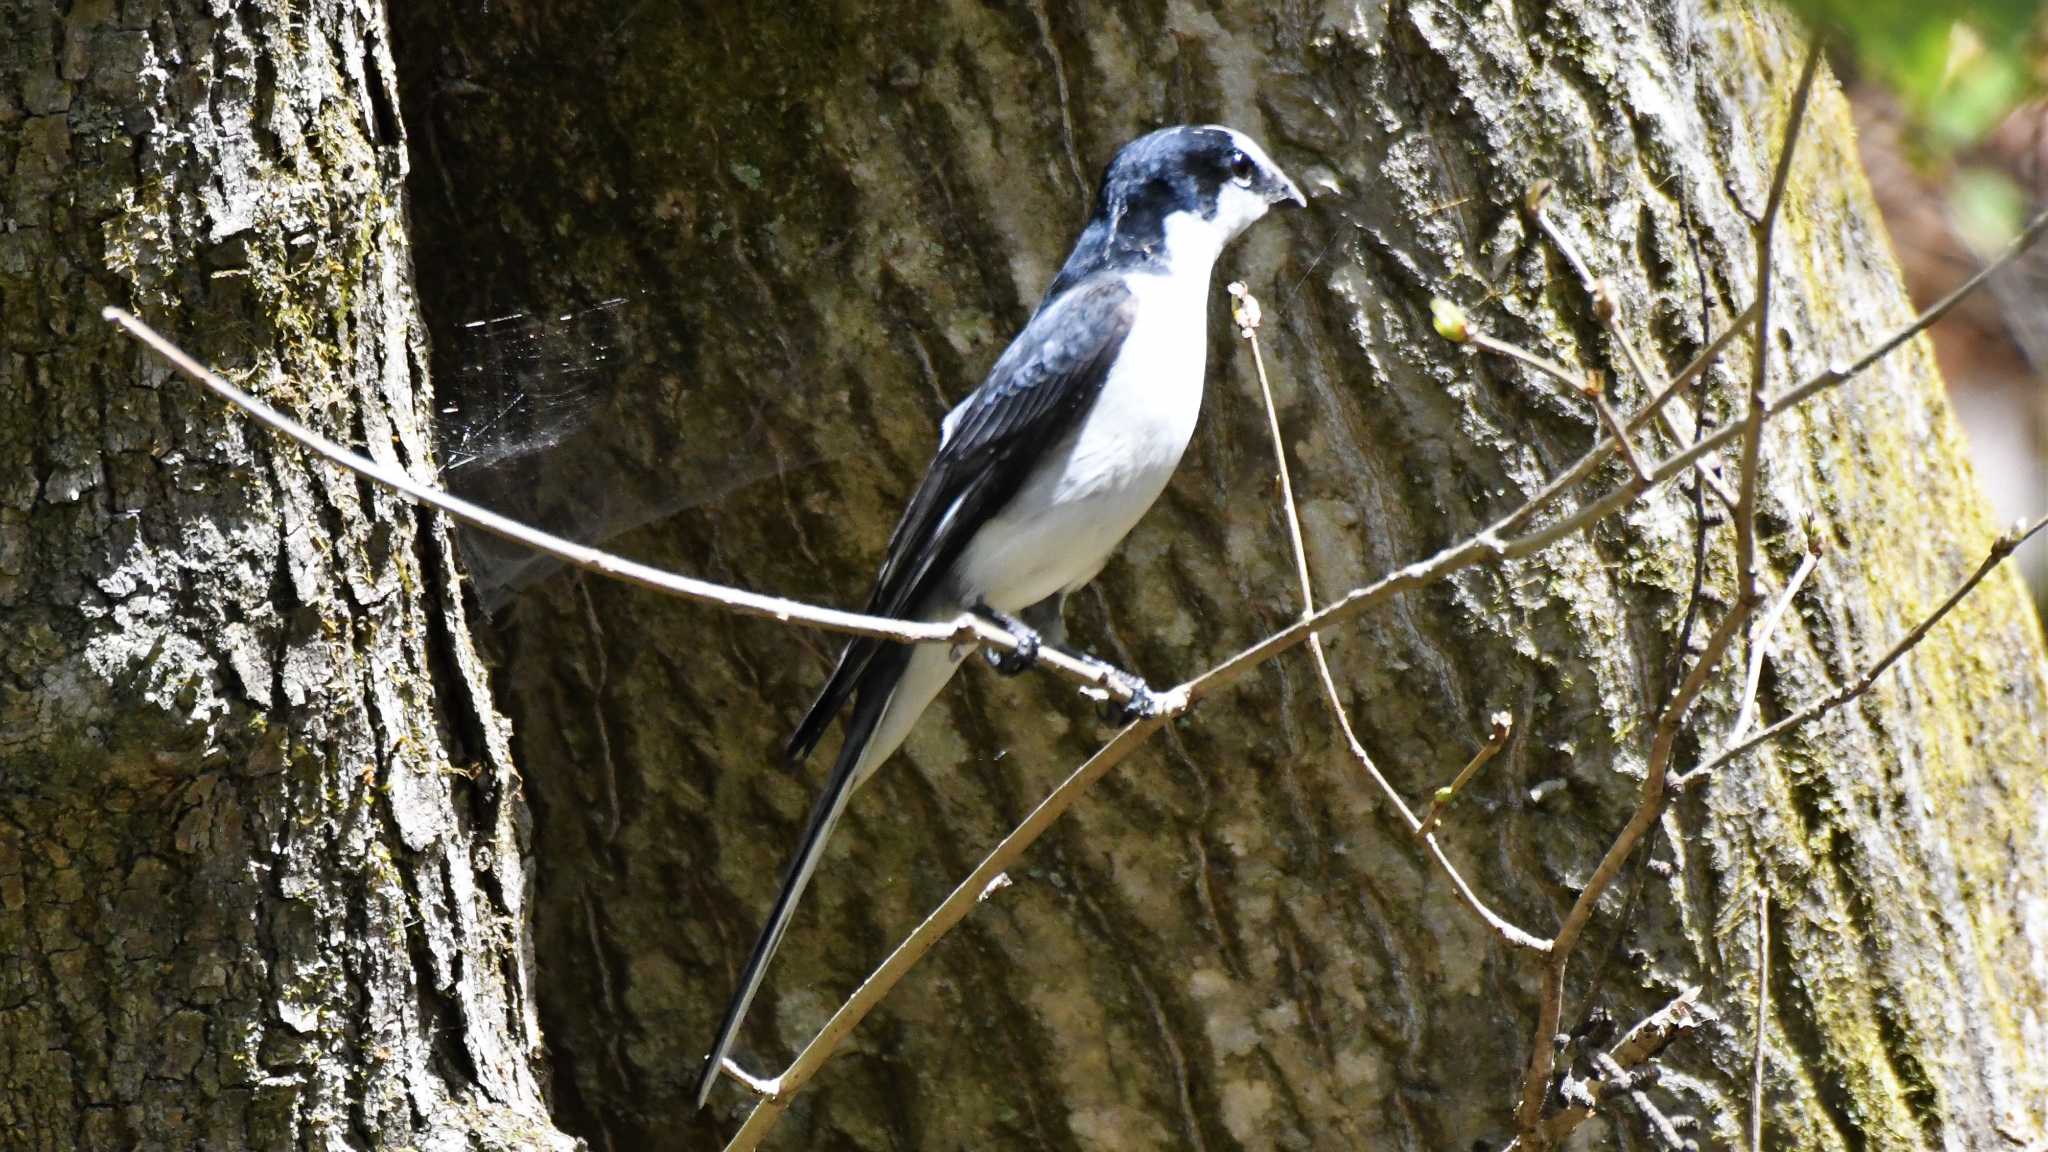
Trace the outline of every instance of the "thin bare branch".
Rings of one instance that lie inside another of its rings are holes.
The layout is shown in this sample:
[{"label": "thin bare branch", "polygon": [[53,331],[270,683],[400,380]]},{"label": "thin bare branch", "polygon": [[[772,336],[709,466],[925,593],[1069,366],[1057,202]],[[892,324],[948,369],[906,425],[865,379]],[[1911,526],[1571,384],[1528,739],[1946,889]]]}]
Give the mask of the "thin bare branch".
[{"label": "thin bare branch", "polygon": [[[841,611],[738,589],[666,571],[545,532],[462,499],[412,477],[400,467],[377,462],[335,443],[227,381],[130,313],[110,306],[101,315],[163,357],[183,374],[264,425],[333,464],[373,480],[421,504],[441,511],[455,520],[554,557],[571,566],[665,594],[749,616],[847,634],[913,643],[976,643],[1014,651],[1018,642],[1006,629],[968,613],[948,622],[914,622]],[[1068,679],[1101,693],[1129,699],[1128,688],[1103,667],[1048,647],[1041,647],[1037,661]]]},{"label": "thin bare branch", "polygon": [[1754,598],[1738,599],[1712,634],[1685,679],[1676,688],[1660,713],[1636,810],[1598,864],[1555,934],[1541,989],[1538,1020],[1517,1114],[1520,1130],[1525,1137],[1536,1132],[1543,1118],[1542,1106],[1557,1052],[1550,1040],[1556,1034],[1562,1006],[1563,984],[1568,963],[1601,897],[1619,875],[1638,844],[1656,823],[1669,799],[1666,784],[1669,762],[1684,718],[1755,606]]},{"label": "thin bare branch", "polygon": [[[1328,704],[1352,758],[1366,772],[1407,826],[1425,843],[1433,859],[1448,878],[1459,900],[1506,944],[1542,953],[1549,943],[1512,923],[1489,908],[1456,868],[1424,822],[1418,821],[1402,796],[1380,770],[1358,738],[1344,705],[1320,637],[1311,633],[1308,642]],[[1258,302],[1240,282],[1227,287],[1234,300],[1233,317],[1251,350],[1273,444],[1282,502],[1295,560],[1305,617],[1313,613],[1314,591],[1281,428],[1257,334],[1260,318]],[[1506,712],[1495,716],[1493,736],[1452,786],[1453,792],[1506,743],[1512,718]],[[1429,819],[1433,822],[1441,804],[1432,806]]]},{"label": "thin bare branch", "polygon": [[1768,1017],[1769,929],[1769,889],[1759,884],[1757,913],[1758,955],[1755,975],[1757,995],[1753,1028],[1753,1062],[1750,1107],[1750,1152],[1762,1152],[1762,1103],[1764,1072],[1764,1043],[1766,1022]]},{"label": "thin bare branch", "polygon": [[[1539,181],[1525,195],[1525,205],[1535,224],[1573,270],[1591,301],[1592,311],[1647,394],[1656,397],[1648,408],[1675,443],[1683,443],[1687,438],[1674,417],[1672,408],[1685,406],[1677,400],[1671,383],[1664,382],[1649,366],[1622,323],[1611,285],[1595,275],[1573,242],[1547,211],[1550,181]],[[1712,461],[1703,460],[1696,466],[1706,487],[1732,511],[1736,502]],[[1625,433],[1616,436],[1632,470],[1639,478],[1645,474]]]},{"label": "thin bare branch", "polygon": [[1743,693],[1738,708],[1737,717],[1724,744],[1731,744],[1740,739],[1753,720],[1755,702],[1764,662],[1771,648],[1777,628],[1803,585],[1817,566],[1820,552],[1817,541],[1796,569],[1785,590],[1764,615],[1748,642],[1748,658]]},{"label": "thin bare branch", "polygon": [[1284,439],[1257,335],[1262,316],[1259,303],[1243,282],[1233,282],[1225,289],[1232,300],[1232,316],[1251,352],[1271,435],[1282,505],[1291,541],[1305,618],[1314,612],[1314,594],[1297,504],[1291,484],[1291,472],[1286,460]]},{"label": "thin bare branch", "polygon": [[1491,719],[1492,728],[1489,738],[1456,776],[1450,785],[1437,790],[1427,811],[1414,831],[1419,838],[1429,836],[1434,830],[1442,813],[1457,797],[1469,781],[1487,763],[1503,749],[1512,730],[1513,716],[1508,712],[1497,712]]},{"label": "thin bare branch", "polygon": [[1185,712],[1192,702],[1184,687],[1164,694],[1162,710],[1125,728],[1058,785],[902,942],[840,1007],[781,1075],[770,1081],[754,1081],[764,1094],[726,1148],[726,1152],[745,1152],[756,1147],[797,1094],[853,1029],[884,999],[919,960],[975,907],[984,892],[1090,787],[1165,724]]},{"label": "thin bare branch", "polygon": [[2048,527],[2048,514],[2033,521],[2015,526],[1991,545],[1982,561],[1935,610],[1914,626],[1870,666],[1847,685],[1735,745],[1716,753],[1709,761],[1671,781],[1674,792],[1683,791],[1722,768],[1731,761],[1793,729],[1817,719],[1849,703],[1868,692],[1885,671],[1919,644],[1937,624],[2023,543]]},{"label": "thin bare branch", "polygon": [[[1792,103],[1765,212],[1757,230],[1756,324],[1751,378],[1743,422],[1738,426],[1741,440],[1741,466],[1736,507],[1738,587],[1735,602],[1661,712],[1652,744],[1636,811],[1598,865],[1556,933],[1542,986],[1538,1021],[1517,1115],[1521,1136],[1537,1137],[1544,1119],[1544,1100],[1556,1053],[1550,1041],[1557,1027],[1567,966],[1600,898],[1621,872],[1638,843],[1655,824],[1669,800],[1666,784],[1672,753],[1684,718],[1759,602],[1755,533],[1758,464],[1766,412],[1764,392],[1769,342],[1769,295],[1772,237],[1820,57],[1818,39],[1810,48]],[[1540,198],[1532,197],[1532,209],[1540,213]],[[1603,319],[1613,319],[1610,298]]]},{"label": "thin bare branch", "polygon": [[1467,325],[1462,341],[1482,350],[1499,355],[1548,375],[1588,400],[1615,447],[1621,452],[1630,470],[1638,477],[1646,477],[1646,472],[1625,424],[1620,419],[1604,396],[1604,388],[1596,372],[1576,376],[1570,369],[1507,340],[1496,337]]},{"label": "thin bare branch", "polygon": [[1632,1078],[1626,1074],[1642,1069],[1671,1044],[1715,1019],[1713,1011],[1699,1003],[1701,987],[1688,987],[1666,1005],[1637,1024],[1598,1059],[1593,1061],[1595,1075],[1572,1085],[1568,1093],[1575,1101],[1545,1119],[1537,1133],[1518,1135],[1503,1152],[1552,1147],[1563,1142],[1578,1127],[1597,1112],[1599,1105],[1612,1093],[1628,1091]]},{"label": "thin bare branch", "polygon": [[[1695,441],[1652,468],[1648,484],[1635,477],[1545,526],[1514,537],[1505,536],[1586,477],[1615,450],[1612,440],[1604,436],[1592,449],[1520,505],[1478,533],[1350,591],[1309,616],[1266,637],[1184,684],[1197,701],[1224,689],[1270,659],[1305,642],[1310,635],[1350,619],[1402,593],[1429,586],[1469,567],[1532,555],[1631,504],[1649,487],[1666,482],[1690,469],[1694,462],[1740,438],[1744,426],[1733,422]],[[1856,361],[1820,372],[1766,406],[1766,422],[1853,378],[1936,321],[1962,298],[1953,293],[1890,334]],[[2031,247],[2048,231],[2048,210],[2041,212],[2001,255],[1968,283],[1974,287]],[[1700,371],[1726,343],[1719,339],[1696,359]],[[1674,379],[1670,394],[1694,373],[1692,369]],[[1628,424],[1633,429],[1647,417],[1648,407]]]},{"label": "thin bare branch", "polygon": [[1769,322],[1774,234],[1801,128],[1821,57],[1822,39],[1816,35],[1809,47],[1791,106],[1764,212],[1756,228],[1756,281],[1754,290],[1758,313],[1742,435],[1736,509],[1736,569],[1741,595],[1753,593],[1757,577],[1755,534],[1757,495],[1766,405],[1765,396],[1771,340]]},{"label": "thin bare branch", "polygon": [[1584,378],[1562,365],[1507,340],[1496,337],[1475,328],[1469,332],[1469,342],[1476,347],[1515,361],[1551,377],[1576,392],[1584,388]]},{"label": "thin bare branch", "polygon": [[[1515,531],[1559,495],[1575,487],[1593,474],[1617,449],[1616,441],[1602,436],[1578,461],[1543,485],[1509,516],[1498,522],[1489,530],[1498,534]],[[1669,384],[1623,425],[1633,434],[1674,400],[1681,388],[1708,370],[1732,341],[1746,330],[1755,313],[1753,305],[1733,321],[1728,330],[1716,337],[1675,376]]]},{"label": "thin bare branch", "polygon": [[[1851,362],[1827,367],[1771,401],[1764,409],[1765,423],[1854,378],[1941,319],[1976,288],[2033,247],[2048,231],[2048,208],[2034,216],[1996,258],[1954,290],[1879,341]],[[1583,505],[1545,526],[1502,546],[1504,556],[1525,555],[1575,533],[1633,502],[1646,489],[1682,474],[1697,461],[1741,438],[1747,425],[1732,422],[1691,443],[1653,467],[1648,485],[1633,478],[1610,492]],[[1593,451],[1537,494],[1545,501],[1569,485],[1559,482],[1584,478],[1576,475],[1594,455],[1612,451],[1611,442],[1604,439]],[[1534,498],[1488,531],[1497,534],[1509,520],[1521,520],[1534,512],[1537,502]],[[1341,601],[1324,611],[1333,611],[1345,602]],[[1675,379],[1671,393],[1684,376]]]},{"label": "thin bare branch", "polygon": [[1648,473],[1638,453],[1627,429],[1605,396],[1603,390],[1589,383],[1583,390],[1588,397],[1598,417],[1616,443],[1631,473],[1641,480],[1647,481]]}]

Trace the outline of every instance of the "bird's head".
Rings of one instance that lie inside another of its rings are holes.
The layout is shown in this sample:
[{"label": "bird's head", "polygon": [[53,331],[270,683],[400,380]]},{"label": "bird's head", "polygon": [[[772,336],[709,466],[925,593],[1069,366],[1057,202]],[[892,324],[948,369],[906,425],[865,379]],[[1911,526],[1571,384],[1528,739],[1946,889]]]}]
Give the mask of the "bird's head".
[{"label": "bird's head", "polygon": [[1276,205],[1306,206],[1299,188],[1251,138],[1225,126],[1175,126],[1150,133],[1124,146],[1107,167],[1097,196],[1095,216],[1123,241],[1153,246],[1176,267],[1199,260],[1205,268],[1228,242]]}]

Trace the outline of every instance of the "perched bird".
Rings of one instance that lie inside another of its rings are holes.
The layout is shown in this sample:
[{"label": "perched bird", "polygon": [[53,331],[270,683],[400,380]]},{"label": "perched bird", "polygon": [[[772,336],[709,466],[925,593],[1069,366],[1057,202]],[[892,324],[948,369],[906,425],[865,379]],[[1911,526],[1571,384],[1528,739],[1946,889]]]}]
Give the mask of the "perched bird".
[{"label": "perched bird", "polygon": [[[1298,188],[1250,138],[1221,126],[1179,126],[1152,132],[1124,146],[1109,164],[1096,194],[1092,216],[1034,314],[982,383],[942,420],[940,446],[894,531],[865,611],[876,615],[940,622],[974,610],[1018,635],[1017,652],[988,655],[999,671],[1012,674],[1029,665],[1040,643],[1061,643],[1064,597],[1093,578],[1162,491],[1182,456],[1197,420],[1204,385],[1208,289],[1213,264],[1226,244],[1277,204],[1306,205]],[[946,644],[909,645],[858,637],[847,644],[835,669],[787,746],[792,763],[807,757],[848,699],[854,701],[840,750],[709,1054],[696,1093],[701,1108],[849,795],[895,751],[962,658]],[[1137,715],[1154,706],[1142,682],[1118,672]]]}]

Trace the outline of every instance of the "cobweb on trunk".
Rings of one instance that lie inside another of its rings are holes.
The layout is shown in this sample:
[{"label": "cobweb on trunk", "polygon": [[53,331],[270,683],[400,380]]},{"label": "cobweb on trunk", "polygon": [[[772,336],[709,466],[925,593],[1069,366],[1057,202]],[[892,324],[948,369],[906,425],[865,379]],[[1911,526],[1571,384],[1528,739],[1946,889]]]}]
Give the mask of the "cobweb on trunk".
[{"label": "cobweb on trunk", "polygon": [[[699,399],[687,379],[679,390],[660,388],[657,378],[674,373],[673,336],[661,328],[653,297],[644,293],[563,309],[507,309],[456,325],[437,359],[440,401],[437,432],[444,482],[459,495],[562,536],[594,545],[686,510],[722,500],[745,487],[821,461],[815,450],[786,450],[773,432],[779,396],[767,393],[744,423],[712,419],[709,399]],[[497,611],[521,589],[555,572],[559,562],[474,530],[460,531],[466,569],[485,611]],[[664,408],[650,407],[650,396],[664,396]]]}]

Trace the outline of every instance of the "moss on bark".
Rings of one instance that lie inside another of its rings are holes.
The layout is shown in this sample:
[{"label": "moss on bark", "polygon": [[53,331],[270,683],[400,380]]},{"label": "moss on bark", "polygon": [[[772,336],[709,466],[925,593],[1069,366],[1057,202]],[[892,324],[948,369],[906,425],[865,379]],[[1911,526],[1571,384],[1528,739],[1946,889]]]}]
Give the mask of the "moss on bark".
[{"label": "moss on bark", "polygon": [[396,500],[284,449],[181,381],[98,318],[104,304],[128,306],[278,405],[386,459],[430,473],[431,404],[400,197],[406,163],[380,3],[80,3],[0,5],[0,620],[0,998],[0,1145],[24,1148],[525,1148],[565,1144],[543,1107],[526,954],[518,798],[504,739],[468,635],[449,539]]},{"label": "moss on bark", "polygon": [[[521,465],[473,490],[684,570],[831,602],[856,602],[945,405],[973,383],[1026,313],[1081,219],[1091,175],[1118,142],[1158,122],[1217,118],[1254,132],[1319,196],[1308,220],[1260,230],[1224,267],[1262,291],[1319,582],[1334,592],[1480,526],[1589,442],[1592,417],[1544,381],[1455,354],[1429,334],[1428,297],[1461,298],[1488,327],[1593,368],[1639,399],[1568,274],[1516,214],[1529,182],[1556,180],[1555,211],[1618,291],[1628,329],[1670,365],[1699,346],[1701,304],[1750,298],[1749,214],[1759,209],[1798,46],[1777,18],[1742,5],[1445,2],[1342,6],[842,4],[780,10],[495,1],[487,17],[449,4],[408,5],[397,27],[421,167],[413,200],[438,347],[460,346],[459,323],[515,307],[544,315],[624,297],[595,421],[542,471]],[[890,1001],[785,1121],[784,1146],[1464,1147],[1501,1136],[1533,1009],[1534,973],[1463,917],[1333,746],[1307,671],[1291,660],[1203,712],[1113,779]],[[1664,1103],[1733,1142],[1746,1099],[1753,889],[1776,895],[1769,1143],[1791,1149],[1996,1145],[1993,1127],[2048,1092],[2041,961],[2048,669],[2023,598],[2001,576],[1864,703],[1727,777],[1668,817],[1625,932],[1617,893],[1569,987],[1573,1019],[1599,970],[1599,1004],[1627,1019],[1702,981],[1726,1023],[1668,1056]],[[740,1101],[693,1118],[683,1092],[802,815],[811,785],[773,769],[775,747],[830,659],[829,642],[561,576],[527,589],[505,615],[503,690],[539,807],[536,947],[562,1105],[597,1143],[709,1139]],[[1412,796],[1447,779],[1499,707],[1516,711],[1522,734],[1461,805],[1450,834],[1459,862],[1520,921],[1547,929],[1624,819],[1691,580],[1689,502],[1670,491],[1586,537],[1406,599],[1332,640],[1369,745]],[[1763,546],[1778,581],[1817,535],[1829,557],[1791,616],[1763,696],[1768,720],[1867,660],[1971,564],[1990,534],[1925,349],[1916,346],[1771,432]],[[876,958],[1095,738],[1085,710],[1054,684],[966,676],[851,813],[744,1045],[766,1067],[800,1043]],[[1208,414],[1182,476],[1078,611],[1078,636],[1160,680],[1204,666],[1294,614],[1254,393],[1219,322]],[[1839,94],[1824,85],[1788,203],[1773,341],[1784,382],[1858,349],[1909,312],[1856,165]],[[1707,697],[1688,756],[1731,720],[1727,680]],[[1702,408],[1726,421],[1742,391],[1736,369],[1713,376]],[[1730,586],[1724,528],[1707,577],[1712,613]]]}]

